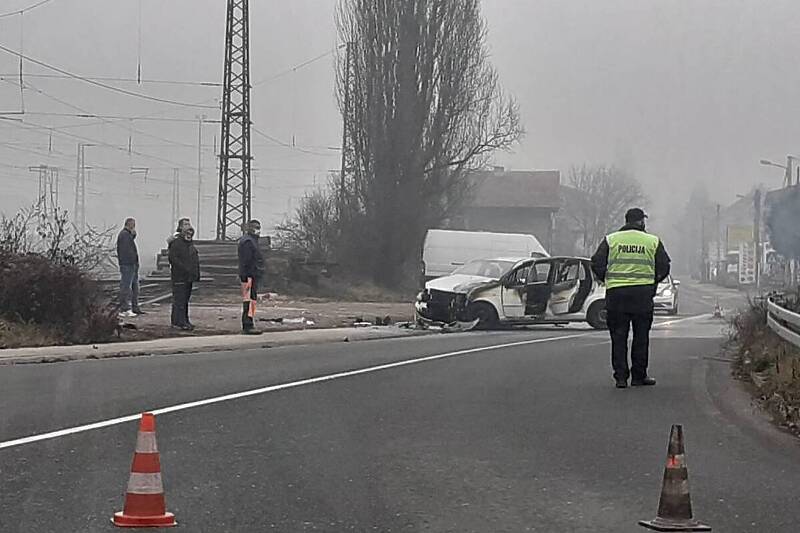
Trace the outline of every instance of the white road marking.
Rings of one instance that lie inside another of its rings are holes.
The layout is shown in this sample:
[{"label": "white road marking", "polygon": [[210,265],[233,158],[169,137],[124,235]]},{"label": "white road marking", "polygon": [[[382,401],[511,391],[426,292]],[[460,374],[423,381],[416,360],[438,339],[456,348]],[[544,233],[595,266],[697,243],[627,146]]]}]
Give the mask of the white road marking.
[{"label": "white road marking", "polygon": [[[148,411],[156,415],[165,414],[272,392],[364,374],[415,364],[453,357],[548,342],[574,339],[593,335],[600,332],[593,331],[584,333],[536,339],[462,350],[441,354],[406,360],[326,375],[239,392],[161,408]],[[101,421],[93,423],[7,441],[0,443],[0,449],[4,449],[108,427],[139,420],[141,414],[135,414]]]},{"label": "white road marking", "polygon": [[696,315],[688,317],[677,319],[673,319],[662,322],[656,322],[653,326],[671,326],[680,323],[697,320],[703,318],[710,318],[713,316],[710,314],[699,314],[701,315]]}]

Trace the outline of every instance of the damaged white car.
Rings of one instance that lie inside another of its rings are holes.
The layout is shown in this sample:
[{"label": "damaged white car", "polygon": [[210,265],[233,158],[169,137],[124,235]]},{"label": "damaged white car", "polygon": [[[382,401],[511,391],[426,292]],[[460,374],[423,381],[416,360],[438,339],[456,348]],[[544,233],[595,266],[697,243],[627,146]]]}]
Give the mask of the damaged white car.
[{"label": "damaged white car", "polygon": [[504,325],[561,324],[584,321],[597,330],[606,328],[605,287],[593,276],[588,259],[572,257],[537,258],[502,258],[474,260],[456,270],[452,275],[432,280],[426,283],[425,288],[418,296],[415,306],[418,321],[422,323],[472,323],[483,329]]}]

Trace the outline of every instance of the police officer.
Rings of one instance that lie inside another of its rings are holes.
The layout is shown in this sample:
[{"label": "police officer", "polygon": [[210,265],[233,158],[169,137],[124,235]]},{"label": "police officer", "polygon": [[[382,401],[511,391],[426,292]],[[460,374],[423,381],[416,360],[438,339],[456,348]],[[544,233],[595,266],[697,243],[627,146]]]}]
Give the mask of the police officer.
[{"label": "police officer", "polygon": [[[641,208],[632,208],[625,213],[625,225],[619,231],[609,234],[599,246],[592,259],[592,270],[599,279],[606,283],[607,322],[612,342],[612,365],[617,388],[626,388],[631,377],[631,386],[642,386],[655,385],[656,380],[647,375],[649,351],[649,334],[653,319],[653,301],[658,283],[665,279],[670,273],[670,259],[659,237],[645,232],[646,213]],[[631,325],[634,332],[631,350],[631,365],[629,369],[627,342]]]}]

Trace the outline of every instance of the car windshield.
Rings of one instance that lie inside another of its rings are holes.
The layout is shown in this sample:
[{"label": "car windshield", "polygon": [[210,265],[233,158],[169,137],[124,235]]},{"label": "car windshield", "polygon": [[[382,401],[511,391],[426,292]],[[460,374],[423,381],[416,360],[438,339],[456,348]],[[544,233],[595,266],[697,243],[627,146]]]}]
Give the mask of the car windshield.
[{"label": "car windshield", "polygon": [[513,267],[515,263],[514,261],[498,260],[474,260],[467,263],[453,272],[453,274],[479,276],[495,279],[499,279],[505,273]]}]

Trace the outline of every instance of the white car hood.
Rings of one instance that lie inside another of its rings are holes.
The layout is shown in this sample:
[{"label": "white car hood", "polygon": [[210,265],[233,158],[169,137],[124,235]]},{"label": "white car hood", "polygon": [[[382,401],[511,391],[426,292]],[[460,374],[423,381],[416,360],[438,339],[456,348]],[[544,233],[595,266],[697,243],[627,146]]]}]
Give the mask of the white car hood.
[{"label": "white car hood", "polygon": [[426,289],[431,290],[466,293],[468,287],[473,287],[478,284],[485,283],[496,282],[497,280],[488,277],[469,275],[462,275],[456,274],[432,280],[426,283]]}]

